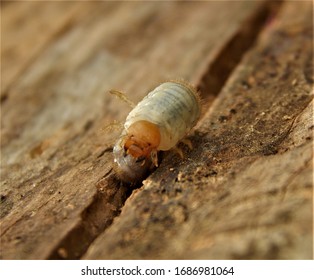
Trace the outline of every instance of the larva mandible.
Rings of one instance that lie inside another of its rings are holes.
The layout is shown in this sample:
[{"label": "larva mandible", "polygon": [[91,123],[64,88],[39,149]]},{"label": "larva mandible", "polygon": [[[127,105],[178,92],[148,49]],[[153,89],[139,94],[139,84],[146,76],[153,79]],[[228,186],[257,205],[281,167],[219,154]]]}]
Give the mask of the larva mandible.
[{"label": "larva mandible", "polygon": [[124,125],[124,129],[113,150],[116,173],[121,180],[132,184],[141,180],[153,166],[158,166],[157,152],[169,150],[175,146],[195,125],[200,118],[201,110],[200,98],[196,90],[192,86],[185,82],[181,81],[168,81],[160,85],[152,91],[140,102],[134,108],[127,117]]}]

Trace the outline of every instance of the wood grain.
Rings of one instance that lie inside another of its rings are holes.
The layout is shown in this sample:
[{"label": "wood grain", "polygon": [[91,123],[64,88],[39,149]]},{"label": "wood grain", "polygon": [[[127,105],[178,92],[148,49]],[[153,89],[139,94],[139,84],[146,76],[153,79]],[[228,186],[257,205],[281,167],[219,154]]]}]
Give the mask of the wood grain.
[{"label": "wood grain", "polygon": [[86,259],[258,259],[311,259],[313,240],[312,222],[313,218],[312,139],[313,121],[312,116],[313,80],[308,74],[309,57],[312,52],[312,38],[311,11],[309,3],[304,2],[297,7],[301,12],[299,16],[293,16],[296,3],[287,3],[277,18],[270,21],[260,36],[255,46],[245,57],[225,86],[204,118],[192,139],[195,147],[182,162],[171,155],[167,156],[158,170],[144,182],[143,186],[128,199],[120,215],[108,230],[98,237],[85,255]]},{"label": "wood grain", "polygon": [[[12,2],[1,7],[2,19],[1,150],[1,199],[0,203],[1,259],[74,259],[83,257],[88,259],[227,258],[311,258],[310,246],[313,242],[311,223],[312,172],[312,115],[311,106],[313,81],[311,63],[311,6],[308,1],[297,5],[304,12],[295,17],[295,4],[274,5],[268,2],[227,2],[199,2],[180,3],[176,2]],[[104,127],[115,120],[123,120],[130,109],[108,94],[108,90],[115,88],[126,92],[135,103],[160,82],[172,78],[184,78],[199,87],[204,100],[204,116],[191,139],[195,148],[191,151],[183,148],[187,158],[182,161],[171,152],[164,154],[161,166],[137,189],[133,190],[119,182],[112,171],[112,145],[119,133],[104,131]],[[220,89],[238,62],[238,66],[220,93]],[[263,29],[253,49],[245,53]]]}]

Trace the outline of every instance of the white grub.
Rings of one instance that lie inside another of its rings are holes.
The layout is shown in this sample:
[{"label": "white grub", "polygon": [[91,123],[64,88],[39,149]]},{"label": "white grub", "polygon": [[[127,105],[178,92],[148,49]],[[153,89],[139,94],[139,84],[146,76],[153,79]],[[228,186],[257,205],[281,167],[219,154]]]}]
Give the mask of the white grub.
[{"label": "white grub", "polygon": [[185,82],[181,81],[168,81],[160,85],[152,91],[140,102],[134,108],[127,117],[124,125],[124,129],[119,139],[115,145],[113,151],[115,159],[115,170],[118,176],[121,180],[132,184],[142,180],[145,176],[154,166],[158,167],[158,160],[157,155],[158,151],[167,151],[174,147],[195,125],[200,118],[201,110],[200,98],[197,92],[192,86]]}]

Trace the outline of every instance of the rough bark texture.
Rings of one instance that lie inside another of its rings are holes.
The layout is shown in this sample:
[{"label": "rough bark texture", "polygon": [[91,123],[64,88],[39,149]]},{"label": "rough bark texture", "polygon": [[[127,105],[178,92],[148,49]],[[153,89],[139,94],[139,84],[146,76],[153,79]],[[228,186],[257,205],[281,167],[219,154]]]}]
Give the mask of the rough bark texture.
[{"label": "rough bark texture", "polygon": [[[313,56],[312,3],[230,2],[92,2],[41,3],[37,2],[2,3],[1,159],[1,258],[7,259],[216,259],[313,259],[313,143]],[[204,115],[190,138],[194,147],[192,151],[182,146],[186,157],[182,160],[171,151],[164,153],[161,165],[141,184],[132,189],[118,181],[112,169],[112,145],[119,134],[102,130],[108,123],[125,118],[129,109],[107,93],[112,88],[123,90],[136,102],[161,81],[172,78],[186,78],[198,87],[204,100]]]}]

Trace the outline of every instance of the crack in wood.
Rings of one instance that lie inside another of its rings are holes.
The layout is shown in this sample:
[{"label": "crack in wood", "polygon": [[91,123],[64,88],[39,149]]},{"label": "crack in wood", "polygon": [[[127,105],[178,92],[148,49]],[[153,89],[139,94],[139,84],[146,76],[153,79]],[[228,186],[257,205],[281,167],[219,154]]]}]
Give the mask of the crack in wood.
[{"label": "crack in wood", "polygon": [[112,224],[114,218],[119,215],[124,204],[127,198],[131,193],[131,191],[126,185],[121,184],[109,170],[103,178],[96,183],[97,191],[90,204],[81,215],[80,222],[65,236],[48,257],[48,259],[79,259],[86,251],[93,240],[101,233]]},{"label": "crack in wood", "polygon": [[203,98],[208,98],[210,102],[217,96],[232,72],[240,62],[243,56],[255,43],[259,35],[269,20],[277,15],[283,2],[284,1],[278,1],[274,3],[266,2],[249,18],[243,22],[242,26],[239,30],[230,40],[220,52],[219,54],[212,64],[208,65],[208,67],[198,79],[197,86]]},{"label": "crack in wood", "polygon": [[[119,216],[122,208],[134,189],[140,188],[143,185],[139,184],[131,189],[117,180],[114,175],[109,172],[96,184],[97,191],[92,201],[82,214],[80,222],[66,235],[49,256],[48,259],[80,259],[87,250],[92,242],[102,233],[108,229],[112,223],[115,217]],[[271,3],[266,1],[253,16],[243,23],[242,28],[221,51],[215,60],[200,76],[196,85],[200,91],[203,98],[211,99],[211,101],[217,96],[228,78],[240,61],[242,57],[254,44],[258,36],[265,26],[266,21],[271,17],[275,16],[279,10],[282,2]],[[111,150],[106,147],[96,158],[102,157],[105,153]],[[107,214],[106,211],[111,211],[110,215]]]}]

